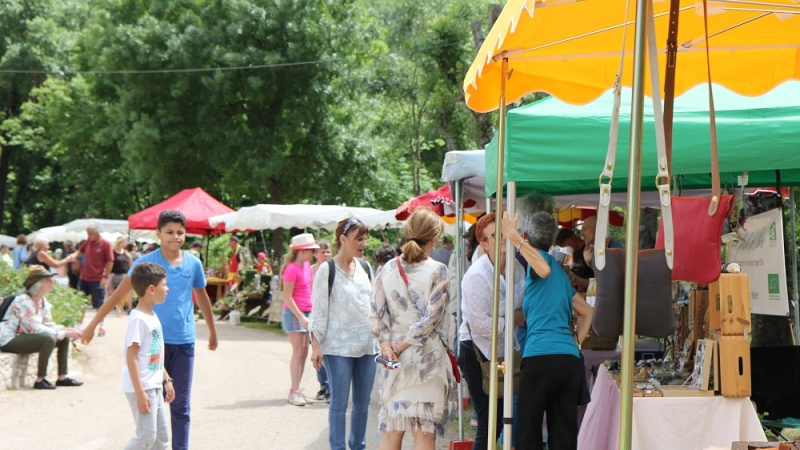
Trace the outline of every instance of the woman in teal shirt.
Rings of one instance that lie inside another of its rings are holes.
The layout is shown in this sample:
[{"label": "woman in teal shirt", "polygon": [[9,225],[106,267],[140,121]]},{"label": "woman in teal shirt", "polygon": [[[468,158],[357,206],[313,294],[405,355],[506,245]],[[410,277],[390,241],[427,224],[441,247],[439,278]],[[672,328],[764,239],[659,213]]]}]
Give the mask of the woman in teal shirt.
[{"label": "woman in teal shirt", "polygon": [[[577,410],[583,372],[579,357],[579,345],[587,335],[591,324],[592,310],[581,296],[577,295],[564,269],[547,252],[555,240],[557,225],[552,215],[541,213],[523,214],[519,232],[517,225],[520,215],[510,218],[505,214],[502,223],[503,232],[528,263],[523,309],[527,324],[527,338],[523,353],[519,395],[519,424],[517,431],[516,448],[543,449],[542,422],[546,411],[549,450],[577,449]],[[572,309],[578,314],[577,330],[572,332]],[[526,205],[522,204],[520,210],[524,211]]]}]

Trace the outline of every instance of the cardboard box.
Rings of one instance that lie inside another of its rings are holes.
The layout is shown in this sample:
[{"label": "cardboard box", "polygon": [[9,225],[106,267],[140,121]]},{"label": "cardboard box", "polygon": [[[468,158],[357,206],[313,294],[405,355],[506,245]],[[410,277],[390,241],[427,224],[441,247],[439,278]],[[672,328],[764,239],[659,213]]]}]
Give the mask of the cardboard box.
[{"label": "cardboard box", "polygon": [[722,395],[726,397],[748,397],[752,394],[751,381],[750,340],[740,336],[720,336],[718,344],[720,359],[720,368],[721,390]]}]

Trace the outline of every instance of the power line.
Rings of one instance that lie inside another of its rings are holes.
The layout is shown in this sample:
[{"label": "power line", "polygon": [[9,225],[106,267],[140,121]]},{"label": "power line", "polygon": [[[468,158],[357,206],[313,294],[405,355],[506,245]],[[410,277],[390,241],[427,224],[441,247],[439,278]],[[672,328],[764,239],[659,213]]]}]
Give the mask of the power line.
[{"label": "power line", "polygon": [[[127,70],[119,70],[105,71],[101,70],[83,71],[34,70],[10,69],[0,69],[0,73],[13,74],[67,75],[105,75],[128,74],[155,74],[178,73],[200,73],[205,72],[228,71],[271,69],[287,67],[327,64],[346,60],[349,57],[340,57],[320,60],[293,62],[242,66],[174,69]],[[378,57],[406,53],[410,53],[439,48],[444,48],[464,44],[460,42],[454,42],[445,44],[433,46],[413,48],[402,52],[391,52]]]}]

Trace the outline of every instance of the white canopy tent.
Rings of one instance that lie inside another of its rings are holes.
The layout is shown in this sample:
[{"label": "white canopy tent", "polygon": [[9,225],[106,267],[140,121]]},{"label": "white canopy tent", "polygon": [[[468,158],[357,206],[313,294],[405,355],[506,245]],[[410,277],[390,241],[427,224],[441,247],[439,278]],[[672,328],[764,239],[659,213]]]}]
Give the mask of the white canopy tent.
[{"label": "white canopy tent", "polygon": [[402,227],[402,222],[395,219],[395,211],[382,211],[377,209],[331,205],[307,205],[299,204],[291,205],[262,204],[243,208],[235,212],[209,218],[210,225],[215,226],[224,222],[227,231],[242,230],[256,230],[286,228],[315,228],[333,231],[339,221],[349,218],[356,218],[372,229],[397,228]]},{"label": "white canopy tent", "polygon": [[101,233],[117,233],[129,236],[135,240],[140,242],[153,243],[158,243],[158,238],[156,232],[152,230],[130,230],[128,221],[124,220],[102,219],[89,218],[85,219],[77,219],[63,225],[68,232],[84,232],[87,227],[91,225],[97,225],[100,229]]},{"label": "white canopy tent", "polygon": [[[79,242],[87,239],[88,237],[86,231],[69,231],[62,225],[56,226],[43,228],[32,233],[27,236],[29,242],[35,240],[36,238],[43,237],[52,242],[62,242],[68,240],[70,240],[77,244]],[[124,233],[104,231],[100,233],[102,238],[105,240],[113,243],[118,237],[128,235]]]},{"label": "white canopy tent", "polygon": [[17,239],[14,237],[0,234],[0,245],[5,245],[11,248],[15,247]]}]

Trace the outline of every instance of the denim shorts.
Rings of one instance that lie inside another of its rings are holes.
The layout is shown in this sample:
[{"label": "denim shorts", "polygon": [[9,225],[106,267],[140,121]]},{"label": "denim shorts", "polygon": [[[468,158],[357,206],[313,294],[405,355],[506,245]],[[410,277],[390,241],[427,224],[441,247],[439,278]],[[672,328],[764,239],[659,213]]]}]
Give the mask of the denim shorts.
[{"label": "denim shorts", "polygon": [[[300,322],[290,309],[283,309],[282,319],[283,329],[285,333],[302,332],[304,333],[309,331],[300,325]],[[310,312],[301,312],[307,317],[310,315]]]}]

